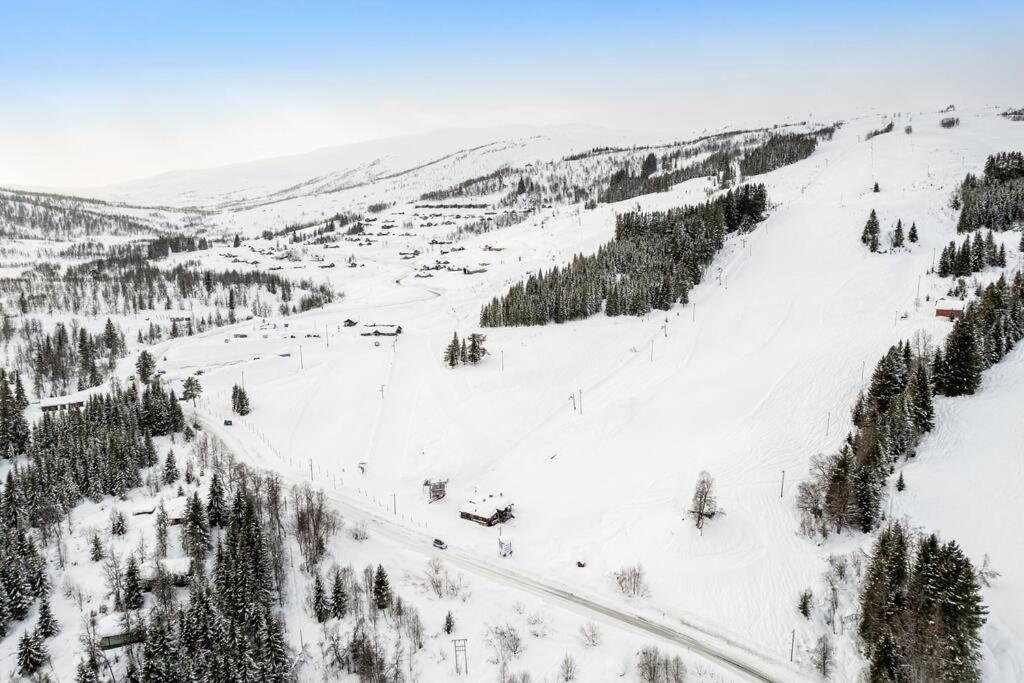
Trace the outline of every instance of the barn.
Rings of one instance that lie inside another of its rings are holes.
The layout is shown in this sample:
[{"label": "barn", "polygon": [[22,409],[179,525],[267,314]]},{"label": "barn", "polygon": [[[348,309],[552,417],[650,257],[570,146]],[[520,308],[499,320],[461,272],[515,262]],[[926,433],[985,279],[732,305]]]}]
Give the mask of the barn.
[{"label": "barn", "polygon": [[508,521],[514,517],[513,510],[514,504],[502,494],[487,494],[474,500],[469,500],[460,507],[460,518],[468,520],[486,526],[491,526]]},{"label": "barn", "polygon": [[966,302],[960,299],[947,298],[943,298],[936,301],[935,314],[938,317],[943,317],[954,320],[963,316]]}]

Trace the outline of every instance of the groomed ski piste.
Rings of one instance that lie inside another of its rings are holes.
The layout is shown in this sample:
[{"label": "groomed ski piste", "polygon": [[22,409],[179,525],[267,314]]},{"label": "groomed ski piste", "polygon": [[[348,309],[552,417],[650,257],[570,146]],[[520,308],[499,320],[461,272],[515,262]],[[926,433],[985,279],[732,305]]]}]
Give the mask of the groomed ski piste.
[{"label": "groomed ski piste", "polygon": [[[321,486],[348,522],[367,521],[371,537],[365,546],[339,534],[330,552],[339,563],[386,555],[408,573],[395,585],[412,584],[428,558],[436,556],[465,574],[474,587],[470,623],[498,622],[510,611],[548,610],[553,624],[546,639],[531,639],[517,669],[553,676],[563,651],[578,655],[582,680],[612,680],[627,668],[621,659],[647,642],[678,649],[701,679],[813,680],[807,655],[822,628],[796,611],[797,594],[819,583],[828,555],[871,549],[872,535],[848,532],[821,542],[802,537],[793,498],[813,455],[837,449],[850,428],[850,408],[886,348],[922,330],[938,343],[952,325],[935,314],[935,303],[954,283],[929,272],[943,247],[958,236],[950,196],[967,172],[979,173],[988,154],[1024,148],[1024,125],[980,110],[960,113],[961,125],[944,130],[938,112],[901,113],[894,131],[866,141],[863,135],[890,118],[875,116],[850,120],[806,160],[748,180],[765,183],[773,208],[752,233],[731,236],[688,303],[642,317],[604,317],[535,327],[479,328],[479,307],[531,272],[565,263],[613,238],[615,213],[670,208],[704,201],[713,188],[705,178],[687,181],[666,192],[585,210],[580,205],[557,207],[511,227],[461,238],[457,265],[485,269],[476,275],[438,270],[430,279],[414,276],[443,249],[421,237],[390,237],[352,255],[364,267],[340,268],[348,244],[333,254],[340,267],[327,271],[309,263],[286,274],[330,280],[345,296],[340,302],[295,316],[259,319],[161,343],[153,351],[172,386],[201,369],[204,394],[194,412],[204,430],[221,438],[242,462],[279,472],[286,482]],[[984,637],[984,680],[1007,681],[1024,678],[1024,552],[1017,530],[1024,519],[1021,410],[1024,406],[1024,352],[1019,348],[988,372],[976,396],[937,400],[937,427],[903,470],[909,487],[885,503],[890,515],[957,541],[977,566],[986,553],[1001,576],[984,593],[990,611]],[[861,228],[873,208],[886,232],[899,220],[917,225],[921,241],[895,253],[871,253],[859,242]],[[514,502],[515,519],[490,529],[459,518],[462,503],[496,493]],[[724,514],[698,530],[686,513],[699,472],[711,473]],[[446,367],[441,356],[453,334],[486,333],[489,354],[476,366]],[[606,627],[605,640],[627,645],[613,656],[580,651],[577,625],[592,618]],[[645,597],[625,598],[611,579],[616,570],[640,563],[650,587]],[[837,680],[855,680],[864,664],[851,636],[839,639]],[[315,627],[299,602],[289,607],[289,638],[308,640]],[[469,633],[471,671],[493,678],[479,629]],[[232,385],[244,384],[254,409],[246,418],[230,414]],[[1008,274],[1020,269],[1019,231],[994,236],[1008,250]],[[454,680],[451,660],[423,665],[422,680]],[[257,207],[207,220],[233,232]],[[448,479],[447,497],[429,504],[422,483]],[[372,325],[401,325],[399,336],[363,336]],[[205,267],[227,267],[217,247],[203,257]],[[420,192],[447,186],[445,178],[420,179]],[[372,183],[359,189],[361,202],[381,200]],[[511,557],[498,557],[498,537],[514,544]],[[246,246],[267,226],[253,220]],[[398,251],[423,250],[418,260],[401,259]],[[404,197],[389,212],[412,212]],[[976,277],[982,282],[999,276],[992,268]],[[445,540],[448,550],[432,549],[434,538]],[[840,617],[855,631],[853,611]],[[133,374],[130,358],[120,374]],[[0,655],[10,657],[9,636]]]}]

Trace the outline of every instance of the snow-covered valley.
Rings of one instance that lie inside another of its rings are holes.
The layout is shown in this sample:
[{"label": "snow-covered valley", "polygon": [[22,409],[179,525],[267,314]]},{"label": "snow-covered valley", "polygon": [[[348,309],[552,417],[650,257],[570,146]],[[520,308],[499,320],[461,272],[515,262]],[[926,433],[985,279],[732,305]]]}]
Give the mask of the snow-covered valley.
[{"label": "snow-covered valley", "polygon": [[[837,451],[852,428],[851,409],[888,347],[913,338],[940,345],[954,323],[935,312],[955,283],[935,271],[939,253],[960,235],[950,198],[968,173],[980,174],[989,155],[1024,149],[1024,124],[981,109],[958,112],[959,126],[940,126],[947,113],[920,111],[848,120],[806,158],[742,181],[765,183],[771,209],[752,231],[731,233],[687,301],[640,316],[605,316],[534,326],[481,328],[480,308],[528,275],[594,252],[615,236],[616,215],[697,205],[722,194],[717,179],[703,175],[622,201],[587,204],[553,192],[530,207],[502,202],[510,188],[435,200],[422,196],[506,170],[510,187],[522,177],[542,185],[564,176],[591,188],[620,166],[640,165],[655,140],[627,140],[598,129],[451,133],[248,167],[174,176],[105,189],[96,198],[124,202],[156,232],[202,235],[211,245],[152,260],[158,268],[275,273],[293,282],[328,283],[337,296],[329,303],[289,312],[282,293],[255,316],[240,306],[237,322],[141,341],[146,326],[219,313],[226,295],[210,286],[205,301],[179,297],[135,313],[28,313],[4,304],[15,328],[31,316],[53,322],[74,317],[93,333],[114,317],[130,342],[105,383],[69,395],[78,398],[130,383],[141,349],[153,354],[160,383],[182,395],[187,378],[198,378],[202,396],[181,404],[186,421],[222,443],[236,461],[279,476],[284,485],[320,488],[346,525],[329,538],[322,566],[387,566],[393,589],[421,614],[427,636],[422,654],[404,653],[401,680],[502,680],[511,670],[541,681],[565,680],[563,658],[570,655],[581,681],[639,680],[638,654],[646,645],[683,658],[691,680],[814,680],[814,645],[826,632],[836,648],[833,680],[860,680],[868,669],[857,638],[857,600],[843,601],[836,620],[826,624],[820,583],[831,555],[870,555],[877,534],[847,530],[824,539],[801,534],[796,498],[814,455]],[[986,555],[1000,575],[982,593],[990,612],[981,633],[981,678],[1005,682],[1024,678],[1024,562],[1014,523],[1023,520],[1020,411],[1024,404],[1024,357],[1019,346],[988,371],[974,396],[936,397],[936,427],[900,469],[907,489],[886,488],[885,516],[957,541],[976,567]],[[110,511],[175,496],[176,484],[83,502],[68,519],[63,542],[71,567],[60,564],[57,543],[46,546],[54,611],[64,630],[48,647],[53,680],[73,680],[80,657],[81,614],[111,601],[104,578],[88,558],[90,531],[106,526]],[[298,680],[360,680],[329,666],[323,647],[328,629],[310,613],[311,573],[289,537],[288,589],[278,605]],[[1021,272],[1021,232],[1013,229],[993,235],[1007,262],[970,275],[968,290]],[[871,253],[859,238],[872,209],[887,234],[897,223],[916,226],[917,241]],[[721,513],[698,529],[687,512],[701,471],[712,474]],[[514,518],[488,528],[459,516],[468,500],[485,507],[491,494],[514,503]],[[452,368],[443,360],[452,335],[486,334],[487,356]],[[9,236],[3,272],[15,278],[48,242]],[[434,595],[423,582],[428,562],[434,558],[467,584],[457,595]],[[154,547],[152,524],[131,519],[128,534],[110,543],[122,557]],[[0,645],[0,674],[17,669],[19,640],[34,622],[34,616],[10,625]],[[507,661],[489,641],[500,623],[521,631],[525,645]],[[361,231],[330,230],[335,237],[318,243],[314,231],[344,213],[360,214]],[[645,585],[641,595],[624,596],[615,573],[641,565]],[[161,459],[172,443],[180,461],[198,458],[180,436],[157,438]],[[32,422],[59,393],[46,386],[25,411]],[[710,154],[693,142],[651,147],[657,155],[689,149],[697,160]],[[466,638],[469,676],[457,668],[451,638]],[[252,411],[240,416],[231,403],[235,385],[245,388]],[[111,245],[114,237],[92,234],[54,239],[57,249],[87,238]],[[458,230],[515,212],[504,228]],[[796,609],[805,588],[815,595],[811,619]],[[26,465],[27,457],[0,460],[0,476]],[[446,481],[446,496],[431,501],[426,481]],[[203,475],[184,489],[208,496],[209,472]],[[599,645],[580,635],[590,621],[601,626]],[[866,133],[892,120],[896,130],[866,140]],[[453,637],[440,629],[449,610],[458,623]],[[345,635],[355,627],[351,617],[330,625]],[[350,532],[362,523],[370,537],[358,542]],[[120,681],[127,655],[109,668]],[[6,369],[19,367],[9,340]],[[605,144],[617,150],[573,157]],[[65,266],[82,261],[62,255],[51,260]],[[832,122],[791,126],[800,133]],[[270,296],[256,284],[249,300]]]}]

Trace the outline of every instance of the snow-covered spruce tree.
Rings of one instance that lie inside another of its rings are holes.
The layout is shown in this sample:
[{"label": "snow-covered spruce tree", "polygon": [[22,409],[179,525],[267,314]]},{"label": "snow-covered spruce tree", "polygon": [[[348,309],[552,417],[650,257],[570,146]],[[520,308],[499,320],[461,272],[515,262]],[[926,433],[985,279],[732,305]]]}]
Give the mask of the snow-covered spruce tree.
[{"label": "snow-covered spruce tree", "polygon": [[195,563],[200,563],[205,559],[210,546],[208,524],[204,506],[197,491],[187,501],[185,517],[182,527],[181,541],[183,551],[191,557]]},{"label": "snow-covered spruce tree", "polygon": [[378,565],[373,582],[373,593],[374,603],[378,610],[382,610],[387,608],[391,605],[392,599],[392,595],[389,578],[382,565]]},{"label": "snow-covered spruce tree", "polygon": [[328,602],[325,588],[319,572],[314,574],[313,593],[311,599],[311,609],[314,617],[318,623],[325,623],[330,617],[330,606]]},{"label": "snow-covered spruce tree", "polygon": [[945,343],[943,356],[942,375],[939,385],[942,393],[948,396],[956,396],[974,393],[980,382],[982,365],[976,344],[974,324],[971,317],[966,316],[957,320]]},{"label": "snow-covered spruce tree", "polygon": [[155,361],[152,355],[146,350],[142,350],[137,358],[135,367],[140,381],[145,384],[149,382],[155,369]]},{"label": "snow-covered spruce tree", "polygon": [[223,527],[227,521],[226,515],[227,515],[224,491],[219,473],[214,472],[211,477],[207,500],[206,509],[207,520],[210,527]]},{"label": "snow-covered spruce tree", "polygon": [[861,234],[861,242],[867,246],[871,252],[878,252],[880,228],[879,221],[875,210],[873,208]]},{"label": "snow-covered spruce tree", "polygon": [[162,481],[164,485],[171,485],[175,483],[179,480],[180,476],[176,461],[175,455],[173,449],[172,449],[167,452],[162,473]]},{"label": "snow-covered spruce tree", "polygon": [[336,568],[333,574],[331,592],[330,608],[332,616],[337,619],[344,619],[348,611],[348,592],[346,586],[345,580],[340,570]]},{"label": "snow-covered spruce tree", "polygon": [[248,415],[251,411],[248,395],[244,388],[238,385],[234,385],[232,391],[232,410],[237,414],[243,416]]},{"label": "snow-covered spruce tree", "polygon": [[912,243],[917,243],[919,238],[918,231],[916,226],[916,222],[913,222],[908,233],[908,240]]},{"label": "snow-covered spruce tree", "polygon": [[458,365],[460,358],[461,345],[457,333],[453,333],[453,338],[446,348],[444,355],[444,362],[449,368],[453,368]]},{"label": "snow-covered spruce tree", "polygon": [[140,609],[143,605],[143,599],[142,588],[138,563],[133,553],[128,559],[124,574],[124,588],[123,601],[126,609]]},{"label": "snow-covered spruce tree", "polygon": [[33,631],[26,631],[19,641],[17,659],[19,673],[25,676],[33,674],[43,667],[48,657],[47,650],[44,641]]}]

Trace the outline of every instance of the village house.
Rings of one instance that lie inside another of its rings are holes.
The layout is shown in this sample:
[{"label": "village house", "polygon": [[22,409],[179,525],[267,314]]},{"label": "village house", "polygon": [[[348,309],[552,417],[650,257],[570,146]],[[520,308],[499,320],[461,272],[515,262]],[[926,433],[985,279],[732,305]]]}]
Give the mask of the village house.
[{"label": "village house", "polygon": [[947,298],[943,298],[936,301],[935,314],[938,317],[945,317],[952,320],[962,317],[965,309],[966,302],[960,299]]},{"label": "village house", "polygon": [[486,526],[491,526],[508,521],[514,517],[513,510],[514,504],[500,493],[479,497],[475,500],[468,500],[460,509],[460,517]]}]

